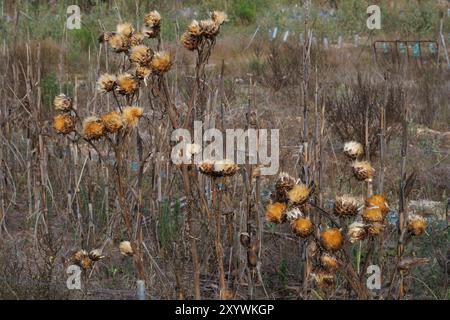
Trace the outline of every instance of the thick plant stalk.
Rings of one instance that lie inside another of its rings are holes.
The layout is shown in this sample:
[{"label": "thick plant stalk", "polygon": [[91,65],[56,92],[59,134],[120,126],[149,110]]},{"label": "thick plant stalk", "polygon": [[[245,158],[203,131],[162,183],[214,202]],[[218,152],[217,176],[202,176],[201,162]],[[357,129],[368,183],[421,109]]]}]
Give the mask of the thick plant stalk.
[{"label": "thick plant stalk", "polygon": [[220,199],[217,188],[218,179],[212,177],[211,181],[212,193],[212,205],[214,210],[215,220],[215,233],[216,231],[215,240],[215,246],[217,263],[219,274],[219,296],[222,300],[224,295],[226,291],[225,284],[225,275],[223,257],[223,253],[221,231],[221,212]]},{"label": "thick plant stalk", "polygon": [[[401,175],[399,195],[399,221],[398,228],[399,242],[397,252],[398,261],[400,261],[402,255],[404,251],[404,242],[402,241],[404,237],[405,225],[405,195],[406,173],[407,148],[408,138],[408,131],[407,114],[406,116],[407,109],[405,104],[403,108],[402,134],[401,155]],[[404,279],[404,272],[400,269],[400,282],[398,298],[403,299],[405,294]]]}]

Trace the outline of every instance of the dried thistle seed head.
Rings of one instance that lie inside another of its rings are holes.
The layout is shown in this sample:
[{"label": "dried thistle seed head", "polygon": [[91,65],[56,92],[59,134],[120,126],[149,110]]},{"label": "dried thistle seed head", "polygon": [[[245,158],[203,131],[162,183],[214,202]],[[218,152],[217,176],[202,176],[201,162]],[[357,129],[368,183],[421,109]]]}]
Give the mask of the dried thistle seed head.
[{"label": "dried thistle seed head", "polygon": [[338,229],[334,228],[330,228],[321,232],[320,239],[322,247],[327,251],[331,251],[331,252],[335,251],[340,250],[343,244],[344,239],[341,233]]},{"label": "dried thistle seed head", "polygon": [[214,172],[216,176],[224,177],[227,176],[232,176],[238,171],[239,167],[239,166],[234,163],[234,161],[227,159],[223,159],[225,160],[220,160],[214,161]]},{"label": "dried thistle seed head", "polygon": [[99,78],[97,82],[97,90],[102,93],[110,92],[111,91],[115,88],[117,79],[115,75],[107,73],[103,73]]},{"label": "dried thistle seed head", "polygon": [[139,79],[144,80],[142,79],[147,79],[151,74],[152,70],[148,67],[144,66],[137,66],[135,70],[135,76]]},{"label": "dried thistle seed head", "polygon": [[112,35],[108,39],[108,44],[116,53],[125,52],[130,48],[130,38],[126,36],[117,33]]},{"label": "dried thistle seed head", "polygon": [[142,117],[143,113],[143,109],[139,107],[129,106],[128,106],[123,109],[122,117],[124,121],[127,126],[133,128],[137,126],[139,119]]},{"label": "dried thistle seed head", "polygon": [[81,249],[74,253],[72,260],[75,264],[80,265],[83,259],[84,258],[88,256],[88,252],[82,249]]},{"label": "dried thistle seed head", "polygon": [[284,222],[285,218],[285,214],[286,206],[284,203],[274,202],[276,203],[271,203],[267,205],[266,210],[266,219],[271,222],[277,224]]},{"label": "dried thistle seed head", "polygon": [[377,236],[382,233],[385,227],[384,223],[380,222],[371,222],[366,226],[368,234],[372,236]]},{"label": "dried thistle seed head", "polygon": [[171,62],[171,57],[169,53],[165,51],[159,51],[154,54],[150,62],[150,66],[153,71],[158,74],[161,75],[169,71],[172,63]]},{"label": "dried thistle seed head", "polygon": [[335,256],[325,252],[321,255],[320,260],[321,266],[327,271],[333,273],[338,269],[338,262],[336,257]]},{"label": "dried thistle seed head", "polygon": [[364,207],[362,217],[364,221],[368,223],[375,222],[382,222],[384,219],[384,217],[380,208],[376,206],[371,206],[373,207]]},{"label": "dried thistle seed head", "polygon": [[54,106],[56,110],[64,112],[69,112],[72,108],[72,99],[61,93],[60,95],[56,96],[55,97],[53,103]]},{"label": "dried thistle seed head", "polygon": [[95,262],[100,260],[104,258],[104,256],[101,249],[94,249],[89,252],[89,258],[93,261]]},{"label": "dried thistle seed head", "polygon": [[85,270],[87,270],[91,268],[92,266],[92,260],[88,257],[90,256],[86,256],[84,257],[83,257],[80,263],[80,266]]},{"label": "dried thistle seed head", "polygon": [[306,238],[307,237],[312,233],[313,229],[313,225],[310,219],[308,218],[303,218],[301,217],[291,221],[291,228],[293,232],[294,233],[298,236],[302,238]]},{"label": "dried thistle seed head", "polygon": [[293,207],[295,208],[292,208],[286,212],[286,217],[288,221],[292,221],[302,217],[304,217],[304,215],[302,211],[297,207]]},{"label": "dried thistle seed head", "polygon": [[123,73],[118,76],[116,81],[117,85],[116,89],[119,94],[124,95],[128,95],[126,96],[133,95],[139,88],[139,83],[135,77],[128,73]]},{"label": "dried thistle seed head", "polygon": [[199,171],[203,174],[211,176],[214,175],[214,161],[209,159],[204,159],[198,166]]},{"label": "dried thistle seed head", "polygon": [[296,179],[285,172],[280,172],[277,180],[275,184],[275,189],[280,192],[287,192],[291,190],[293,188],[297,181]]},{"label": "dried thistle seed head", "polygon": [[228,17],[226,13],[221,11],[213,11],[211,14],[211,18],[217,25],[221,25],[225,22],[228,21]]},{"label": "dried thistle seed head", "polygon": [[116,26],[116,33],[123,36],[130,38],[134,32],[134,29],[131,23],[130,23],[124,22],[126,23],[121,23]]},{"label": "dried thistle seed head", "polygon": [[82,126],[83,130],[83,135],[85,139],[90,140],[96,140],[101,138],[105,133],[105,127],[100,118],[93,116],[84,119],[83,122]]},{"label": "dried thistle seed head", "polygon": [[202,31],[199,23],[197,20],[193,20],[189,25],[187,28],[186,32],[190,35],[194,37],[198,38],[202,35]]},{"label": "dried thistle seed head", "polygon": [[344,154],[351,159],[355,160],[361,157],[364,153],[364,148],[362,144],[358,142],[355,141],[345,142],[343,149]]},{"label": "dried thistle seed head", "polygon": [[422,216],[415,214],[410,214],[408,218],[408,222],[407,224],[408,230],[412,235],[417,236],[418,236],[424,233],[426,229],[427,224],[425,218]]},{"label": "dried thistle seed head", "polygon": [[201,40],[199,37],[193,36],[189,33],[185,31],[181,37],[181,42],[184,47],[189,50],[192,51],[197,49],[200,43],[200,39]]},{"label": "dried thistle seed head", "polygon": [[104,42],[108,43],[109,39],[116,33],[107,32],[103,32],[105,33],[101,33],[98,38],[98,42],[100,43],[104,43]]},{"label": "dried thistle seed head", "polygon": [[131,35],[130,40],[130,46],[132,47],[142,45],[144,42],[145,37],[143,33],[141,32],[135,32]]},{"label": "dried thistle seed head", "polygon": [[139,45],[131,48],[129,56],[130,61],[139,65],[144,66],[148,66],[152,57],[151,51],[150,50],[147,46],[143,45]]},{"label": "dried thistle seed head", "polygon": [[240,235],[240,242],[243,247],[249,248],[251,244],[251,239],[249,233],[245,232],[242,232]]},{"label": "dried thistle seed head", "polygon": [[160,27],[161,21],[161,16],[159,12],[155,10],[149,13],[144,16],[144,24],[149,27]]},{"label": "dried thistle seed head", "polygon": [[104,125],[107,132],[111,133],[115,133],[119,131],[123,128],[124,123],[121,115],[120,112],[116,111],[111,111],[101,116],[101,120]]},{"label": "dried thistle seed head", "polygon": [[296,206],[301,205],[307,202],[310,195],[310,191],[311,191],[306,185],[302,184],[297,184],[292,187],[292,188],[288,193],[288,198],[291,204],[296,205]]},{"label": "dried thistle seed head", "polygon": [[120,253],[123,255],[128,256],[132,256],[134,253],[130,242],[128,241],[122,241],[119,246]]},{"label": "dried thistle seed head", "polygon": [[356,215],[362,203],[361,203],[360,199],[357,198],[349,195],[344,195],[342,196],[336,197],[336,198],[334,206],[334,213],[338,216],[349,216]]},{"label": "dried thistle seed head", "polygon": [[353,172],[356,178],[361,181],[366,181],[371,182],[373,178],[375,171],[375,170],[372,166],[368,161],[359,161],[357,160],[352,163],[352,166]]},{"label": "dried thistle seed head", "polygon": [[149,27],[145,25],[144,25],[141,30],[145,37],[150,38],[156,38],[159,36],[160,32],[160,27]]},{"label": "dried thistle seed head", "polygon": [[382,195],[377,194],[372,196],[367,199],[366,199],[365,203],[367,207],[376,207],[380,208],[383,215],[385,216],[387,215],[389,211],[389,207],[387,202],[384,196]]},{"label": "dried thistle seed head", "polygon": [[61,114],[56,116],[55,116],[53,120],[53,127],[58,134],[63,134],[65,135],[70,133],[75,130],[75,125],[74,121],[72,117],[66,114]]},{"label": "dried thistle seed head", "polygon": [[312,273],[311,274],[317,287],[321,289],[326,289],[332,287],[334,284],[335,278],[334,274],[320,269],[321,270],[317,270]]},{"label": "dried thistle seed head", "polygon": [[355,243],[356,241],[360,241],[365,239],[367,235],[366,227],[363,223],[355,221],[348,227],[347,235],[349,240],[351,243]]},{"label": "dried thistle seed head", "polygon": [[219,32],[220,26],[221,25],[216,24],[212,19],[209,19],[205,20],[201,20],[199,23],[201,34],[208,38],[212,39],[216,37]]}]

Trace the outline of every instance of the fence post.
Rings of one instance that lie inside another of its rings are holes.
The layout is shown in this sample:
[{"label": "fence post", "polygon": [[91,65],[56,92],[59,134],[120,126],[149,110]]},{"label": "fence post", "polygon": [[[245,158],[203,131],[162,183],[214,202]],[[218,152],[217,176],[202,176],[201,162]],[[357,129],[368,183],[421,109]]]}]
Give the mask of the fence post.
[{"label": "fence post", "polygon": [[137,280],[137,299],[140,300],[147,300],[146,297],[145,286],[145,282],[142,280]]}]

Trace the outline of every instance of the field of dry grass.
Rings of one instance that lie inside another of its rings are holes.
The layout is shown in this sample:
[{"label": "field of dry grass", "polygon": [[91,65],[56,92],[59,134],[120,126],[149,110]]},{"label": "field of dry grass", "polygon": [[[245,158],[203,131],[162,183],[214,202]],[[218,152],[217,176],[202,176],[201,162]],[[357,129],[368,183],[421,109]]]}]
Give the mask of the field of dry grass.
[{"label": "field of dry grass", "polygon": [[[97,7],[83,6],[88,11],[81,30],[47,29],[44,21],[62,22],[64,5],[45,1],[2,4],[0,87],[0,299],[136,299],[136,287],[143,283],[146,299],[450,299],[449,278],[450,103],[450,73],[441,49],[438,60],[432,56],[395,60],[379,52],[374,60],[372,41],[379,39],[396,39],[402,31],[411,39],[438,39],[438,26],[426,24],[439,14],[440,4],[422,9],[423,29],[409,29],[377,35],[361,34],[361,46],[325,47],[306,36],[303,44],[292,38],[284,43],[280,38],[270,41],[265,28],[273,23],[245,1],[211,1],[204,3],[173,1],[132,2],[97,1]],[[176,129],[194,130],[194,121],[202,121],[204,129],[279,129],[279,169],[277,175],[263,176],[259,164],[209,163],[175,165],[171,160],[171,133]],[[318,11],[332,9],[334,1],[313,1],[309,17],[297,31],[327,32],[331,27],[312,18]],[[81,271],[81,290],[67,289],[68,267],[75,264]],[[379,266],[381,287],[371,290],[367,285],[369,265]],[[306,9],[287,0],[275,5],[271,9],[289,8],[304,13]],[[336,1],[338,17],[352,1]],[[228,10],[228,20],[219,12],[210,16],[209,10]],[[354,21],[343,21],[339,28],[354,28]],[[416,11],[400,5],[399,12]],[[257,25],[264,28],[252,37]],[[289,26],[288,18],[277,21]],[[393,21],[385,24],[394,29]]]}]

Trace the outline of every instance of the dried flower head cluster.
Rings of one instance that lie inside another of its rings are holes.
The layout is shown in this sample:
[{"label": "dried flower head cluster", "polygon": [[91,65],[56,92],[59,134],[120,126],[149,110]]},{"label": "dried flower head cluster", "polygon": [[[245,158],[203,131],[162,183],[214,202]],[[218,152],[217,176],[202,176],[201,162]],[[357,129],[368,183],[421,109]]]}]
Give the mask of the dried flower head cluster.
[{"label": "dried flower head cluster", "polygon": [[203,174],[213,177],[221,177],[232,176],[236,174],[239,168],[239,166],[234,163],[234,161],[228,159],[220,160],[211,160],[207,159],[203,161],[198,165],[199,171]]},{"label": "dried flower head cluster", "polygon": [[58,113],[53,119],[53,127],[55,131],[59,134],[65,135],[69,134],[75,130],[75,121],[72,112],[73,110],[72,99],[64,94],[61,94],[55,97],[53,103],[54,108]]},{"label": "dried flower head cluster", "polygon": [[285,221],[286,215],[286,204],[278,202],[274,202],[276,203],[271,203],[267,205],[266,210],[266,219],[271,222],[277,224],[283,223]]},{"label": "dried flower head cluster", "polygon": [[193,51],[198,49],[203,41],[208,40],[214,40],[219,33],[221,25],[226,21],[227,21],[227,17],[226,13],[219,11],[215,11],[211,13],[211,14],[209,19],[199,21],[193,20],[181,37],[181,41],[184,47],[189,50]]},{"label": "dried flower head cluster", "polygon": [[148,37],[151,38],[155,38],[159,36],[160,32],[161,20],[161,16],[158,11],[153,11],[145,15],[144,20],[144,26],[142,32],[144,34]]},{"label": "dried flower head cluster", "polygon": [[372,166],[369,161],[363,161],[355,160],[352,164],[352,166],[353,172],[356,178],[360,181],[364,181],[371,182],[373,179],[373,175],[374,177],[375,170]]},{"label": "dried flower head cluster", "polygon": [[338,216],[353,216],[357,214],[361,206],[361,202],[358,198],[348,195],[344,195],[342,196],[336,197],[334,205],[334,213]]},{"label": "dried flower head cluster", "polygon": [[427,224],[425,218],[422,216],[415,214],[411,214],[408,218],[407,223],[407,227],[409,232],[414,236],[418,236],[424,233],[426,229]]},{"label": "dried flower head cluster", "polygon": [[358,159],[363,156],[364,152],[364,148],[362,144],[358,142],[354,141],[349,141],[351,142],[346,142],[344,145],[343,151],[345,155],[349,157],[350,159],[354,160]]},{"label": "dried flower head cluster", "polygon": [[102,250],[100,249],[94,249],[89,252],[89,253],[85,250],[81,249],[74,253],[74,254],[72,258],[73,263],[79,266],[84,270],[88,270],[88,269],[92,268],[93,264],[98,261],[104,258],[102,254]]},{"label": "dried flower head cluster", "polygon": [[119,250],[122,255],[127,256],[132,256],[134,255],[134,251],[133,250],[130,242],[128,241],[122,241],[119,246]]}]

